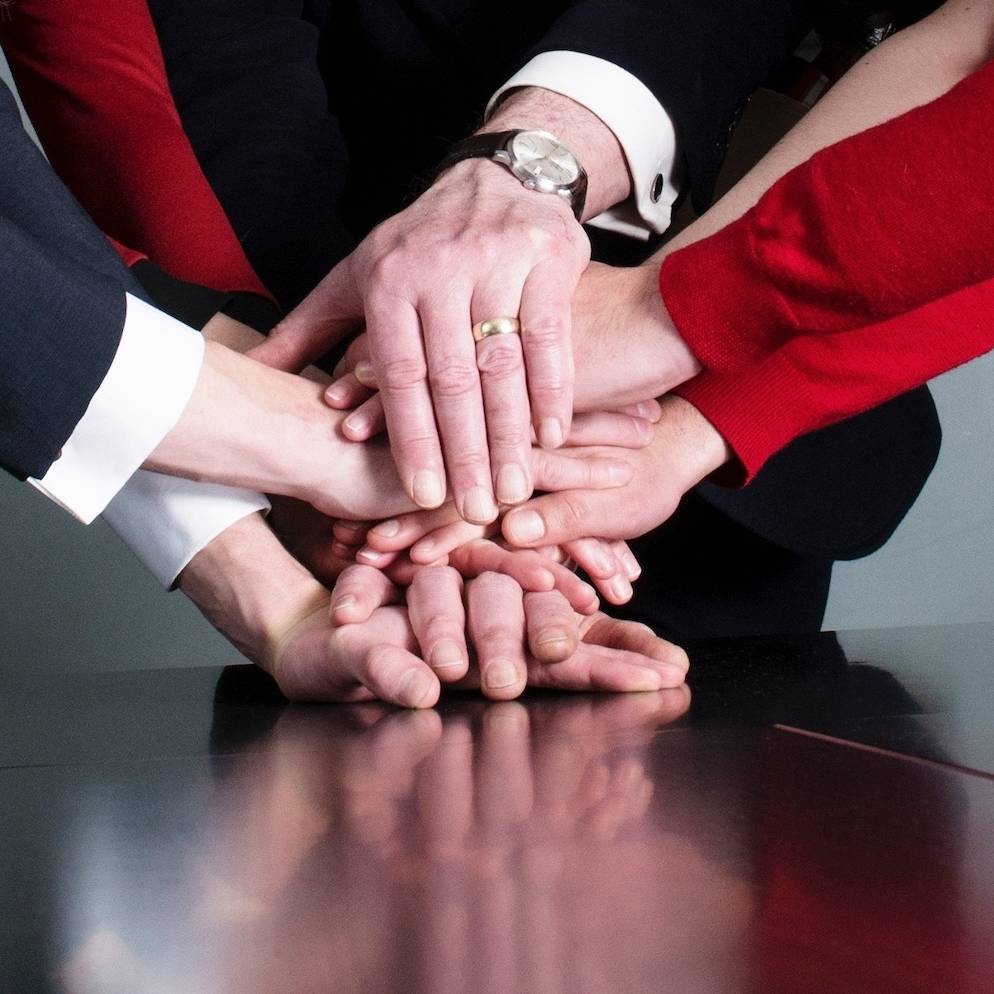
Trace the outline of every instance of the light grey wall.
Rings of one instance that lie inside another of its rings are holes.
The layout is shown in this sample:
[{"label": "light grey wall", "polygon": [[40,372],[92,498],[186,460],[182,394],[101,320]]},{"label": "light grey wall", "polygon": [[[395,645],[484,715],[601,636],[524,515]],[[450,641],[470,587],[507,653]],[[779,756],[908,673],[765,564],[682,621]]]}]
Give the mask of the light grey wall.
[{"label": "light grey wall", "polygon": [[994,355],[989,355],[932,382],[943,430],[943,446],[937,466],[915,506],[891,540],[881,551],[864,560],[836,565],[825,627],[838,629],[986,621],[994,618]]}]

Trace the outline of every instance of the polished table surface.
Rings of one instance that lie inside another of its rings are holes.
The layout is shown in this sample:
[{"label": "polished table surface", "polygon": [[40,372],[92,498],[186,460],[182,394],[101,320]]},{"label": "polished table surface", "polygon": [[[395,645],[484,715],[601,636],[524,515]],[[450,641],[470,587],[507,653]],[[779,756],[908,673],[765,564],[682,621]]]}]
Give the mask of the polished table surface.
[{"label": "polished table surface", "polygon": [[472,696],[451,696],[434,711],[407,714],[376,705],[288,706],[252,667],[60,675],[0,675],[0,992],[227,994],[334,992],[585,994],[589,992],[830,992],[992,994],[994,981],[994,626],[962,626],[798,638],[733,640],[692,646],[691,691],[617,697],[534,695],[512,704],[487,704]]}]

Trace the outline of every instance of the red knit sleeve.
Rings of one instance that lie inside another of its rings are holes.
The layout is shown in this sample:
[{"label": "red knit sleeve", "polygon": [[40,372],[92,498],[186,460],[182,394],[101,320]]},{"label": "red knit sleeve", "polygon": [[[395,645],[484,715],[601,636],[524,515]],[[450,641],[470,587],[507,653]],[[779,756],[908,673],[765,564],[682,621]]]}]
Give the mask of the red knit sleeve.
[{"label": "red knit sleeve", "polygon": [[659,283],[668,310],[680,332],[708,371],[679,391],[721,429],[752,475],[767,457],[798,435],[872,407],[994,347],[994,167],[994,65],[992,61],[934,102],[823,150],[775,184],[749,213],[715,235],[671,255],[662,266]]},{"label": "red knit sleeve", "polygon": [[910,312],[859,328],[820,336],[798,336],[756,364],[728,374],[708,370],[673,391],[693,404],[721,433],[739,458],[740,484],[750,481],[767,459],[800,435],[845,419],[895,397],[956,366],[994,349],[994,279],[989,279],[930,302]]},{"label": "red knit sleeve", "polygon": [[799,334],[816,335],[854,328],[892,317],[994,275],[994,74],[992,61],[937,100],[823,150],[778,181],[749,213],[713,236],[673,254],[661,266],[660,285],[666,306],[687,342],[706,366],[726,371],[751,362]]},{"label": "red knit sleeve", "polygon": [[23,102],[54,169],[101,228],[116,242],[141,252],[175,277],[224,291],[243,291],[270,296],[249,262],[186,137],[169,86],[153,22],[144,0],[76,0],[72,5],[52,0],[18,0],[0,21],[0,37]]}]

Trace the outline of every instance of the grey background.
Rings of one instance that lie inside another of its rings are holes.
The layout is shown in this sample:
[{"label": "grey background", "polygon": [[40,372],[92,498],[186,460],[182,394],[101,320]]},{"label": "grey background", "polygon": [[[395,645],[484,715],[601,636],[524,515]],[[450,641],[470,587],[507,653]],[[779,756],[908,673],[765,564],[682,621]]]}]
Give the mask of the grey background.
[{"label": "grey background", "polygon": [[[85,669],[116,669],[202,665],[235,661],[239,656],[179,593],[166,593],[101,521],[84,528],[29,487],[0,472],[0,497],[5,511],[0,529],[0,627],[5,634],[1,667],[64,668],[69,658]],[[994,464],[990,450],[994,413],[994,356],[988,356],[933,383],[945,437],[939,464],[917,504],[886,548],[865,560],[836,566],[825,627],[841,630],[994,620]],[[10,82],[5,63],[1,63],[0,76]]]}]

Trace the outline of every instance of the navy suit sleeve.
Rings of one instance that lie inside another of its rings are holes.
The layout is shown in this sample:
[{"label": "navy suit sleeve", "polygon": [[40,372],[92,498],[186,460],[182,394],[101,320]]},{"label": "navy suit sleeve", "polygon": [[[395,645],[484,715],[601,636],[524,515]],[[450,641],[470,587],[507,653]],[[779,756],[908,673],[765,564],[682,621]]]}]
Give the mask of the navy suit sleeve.
[{"label": "navy suit sleeve", "polygon": [[113,361],[123,331],[126,309],[125,290],[142,293],[114,251],[54,174],[21,125],[18,109],[7,87],[0,85],[0,216],[0,418],[0,466],[20,478],[43,476],[78,423]]},{"label": "navy suit sleeve", "polygon": [[521,64],[541,52],[567,50],[592,55],[614,63],[635,75],[651,90],[674,121],[695,206],[701,211],[709,204],[726,149],[728,137],[750,95],[791,52],[812,25],[814,14],[810,0],[581,0],[572,4],[554,23]]}]

